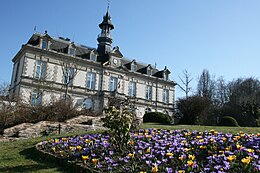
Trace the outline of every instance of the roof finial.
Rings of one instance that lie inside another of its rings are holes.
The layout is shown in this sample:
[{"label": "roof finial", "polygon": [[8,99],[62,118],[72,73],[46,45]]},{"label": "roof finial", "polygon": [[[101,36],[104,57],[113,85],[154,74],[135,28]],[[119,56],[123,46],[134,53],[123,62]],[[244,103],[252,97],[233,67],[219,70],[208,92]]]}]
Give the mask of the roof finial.
[{"label": "roof finial", "polygon": [[107,4],[108,2],[107,7],[107,11],[109,11],[110,4],[110,0],[107,0]]}]

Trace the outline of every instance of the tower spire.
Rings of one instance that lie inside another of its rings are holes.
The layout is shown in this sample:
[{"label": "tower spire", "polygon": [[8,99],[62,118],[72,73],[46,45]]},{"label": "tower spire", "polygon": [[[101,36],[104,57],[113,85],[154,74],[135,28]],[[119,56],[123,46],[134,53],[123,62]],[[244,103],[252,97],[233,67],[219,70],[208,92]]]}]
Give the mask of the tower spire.
[{"label": "tower spire", "polygon": [[110,0],[107,0],[107,11],[109,11],[110,4]]},{"label": "tower spire", "polygon": [[111,21],[111,17],[109,11],[109,3],[110,1],[108,0],[108,4],[107,11],[105,15],[104,17],[103,15],[103,19],[102,23],[99,24],[100,30],[101,28],[101,33],[99,34],[97,39],[98,43],[98,47],[97,50],[101,57],[102,56],[106,54],[111,51],[112,47],[112,38],[110,34],[111,30],[115,29],[114,28],[114,26]]}]

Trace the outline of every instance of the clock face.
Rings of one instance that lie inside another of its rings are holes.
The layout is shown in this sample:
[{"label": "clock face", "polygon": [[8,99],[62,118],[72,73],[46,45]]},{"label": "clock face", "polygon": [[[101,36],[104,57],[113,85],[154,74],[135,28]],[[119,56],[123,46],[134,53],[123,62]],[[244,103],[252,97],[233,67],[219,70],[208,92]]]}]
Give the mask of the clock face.
[{"label": "clock face", "polygon": [[116,64],[117,64],[118,60],[117,59],[113,59],[113,63]]}]

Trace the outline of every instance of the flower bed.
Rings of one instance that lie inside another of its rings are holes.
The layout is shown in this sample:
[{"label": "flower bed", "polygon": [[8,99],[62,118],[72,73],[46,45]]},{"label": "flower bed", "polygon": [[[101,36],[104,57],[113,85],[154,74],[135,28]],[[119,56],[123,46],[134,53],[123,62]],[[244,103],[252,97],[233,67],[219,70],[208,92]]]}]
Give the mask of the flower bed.
[{"label": "flower bed", "polygon": [[259,157],[260,153],[259,149],[260,143],[260,134],[246,134],[242,132],[236,135],[230,134],[225,134],[212,130],[208,132],[201,132],[195,131],[191,132],[187,130],[164,130],[148,129],[146,130],[140,130],[136,133],[132,131],[131,138],[125,150],[119,152],[114,150],[117,147],[110,143],[110,138],[109,134],[88,134],[83,136],[69,137],[65,137],[42,142],[37,146],[42,150],[56,156],[56,157],[66,159],[80,165],[87,170],[95,172],[138,172],[136,173],[153,172],[181,173],[188,172],[208,172],[212,173],[231,172],[241,172],[260,173],[260,161]]}]

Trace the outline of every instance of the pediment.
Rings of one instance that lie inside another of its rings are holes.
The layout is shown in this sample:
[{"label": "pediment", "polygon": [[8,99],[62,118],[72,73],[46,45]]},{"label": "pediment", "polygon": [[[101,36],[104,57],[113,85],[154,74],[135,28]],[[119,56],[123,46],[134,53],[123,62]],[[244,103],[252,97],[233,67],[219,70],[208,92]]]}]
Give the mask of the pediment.
[{"label": "pediment", "polygon": [[124,55],[120,52],[119,47],[115,47],[108,53],[110,54],[117,57],[122,58],[123,56]]}]

